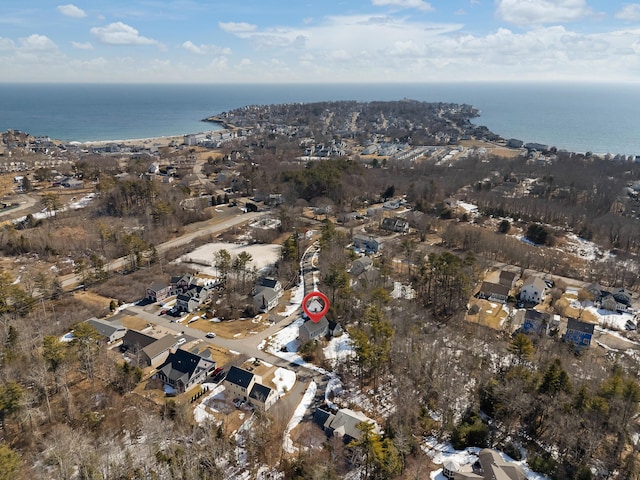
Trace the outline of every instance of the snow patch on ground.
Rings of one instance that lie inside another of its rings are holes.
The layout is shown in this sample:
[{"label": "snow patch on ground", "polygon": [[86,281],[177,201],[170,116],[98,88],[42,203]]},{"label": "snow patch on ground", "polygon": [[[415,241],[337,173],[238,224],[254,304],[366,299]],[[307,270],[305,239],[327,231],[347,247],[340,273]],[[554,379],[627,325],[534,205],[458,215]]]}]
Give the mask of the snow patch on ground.
[{"label": "snow patch on ground", "polygon": [[283,447],[286,453],[295,453],[295,448],[289,434],[302,420],[307,409],[309,409],[315,396],[317,389],[316,383],[312,381],[309,385],[289,422],[284,436]]},{"label": "snow patch on ground", "polygon": [[223,249],[227,250],[233,259],[239,255],[243,250],[252,256],[252,260],[247,267],[251,268],[255,268],[259,271],[276,263],[281,253],[281,246],[270,244],[252,244],[254,245],[219,242],[217,243],[210,243],[197,248],[191,252],[184,255],[180,259],[175,261],[175,263],[183,263],[199,272],[214,276],[218,274],[214,266],[216,253]]},{"label": "snow patch on ground", "polygon": [[330,362],[333,368],[338,363],[347,359],[355,355],[355,352],[348,333],[345,332],[339,337],[332,338],[329,343],[328,346],[323,349],[324,358]]},{"label": "snow patch on ground", "polygon": [[281,368],[276,369],[272,382],[276,387],[279,396],[281,397],[287,392],[291,390],[295,384],[296,380],[296,374],[292,371],[287,369]]},{"label": "snow patch on ground", "polygon": [[286,317],[294,313],[297,309],[301,307],[304,296],[304,280],[302,276],[300,276],[299,284],[291,289],[291,296],[289,304],[285,309],[280,315]]},{"label": "snow patch on ground", "polygon": [[[465,450],[457,451],[448,443],[439,443],[435,438],[431,437],[425,441],[421,447],[425,454],[431,457],[434,463],[438,464],[442,464],[447,461],[452,461],[461,466],[473,464],[478,458],[479,448],[471,447]],[[503,459],[506,461],[520,465],[523,469],[528,480],[549,480],[548,477],[539,474],[530,470],[526,462],[526,457],[519,461],[515,461],[503,453],[499,452]],[[447,480],[442,472],[442,468],[430,473],[431,480]]]},{"label": "snow patch on ground", "polygon": [[214,417],[207,409],[214,411],[216,411],[212,406],[213,399],[214,400],[224,401],[224,393],[225,387],[222,385],[218,385],[210,383],[206,383],[201,386],[204,388],[208,388],[212,391],[195,407],[193,414],[196,422],[201,423],[208,419],[213,421]]}]

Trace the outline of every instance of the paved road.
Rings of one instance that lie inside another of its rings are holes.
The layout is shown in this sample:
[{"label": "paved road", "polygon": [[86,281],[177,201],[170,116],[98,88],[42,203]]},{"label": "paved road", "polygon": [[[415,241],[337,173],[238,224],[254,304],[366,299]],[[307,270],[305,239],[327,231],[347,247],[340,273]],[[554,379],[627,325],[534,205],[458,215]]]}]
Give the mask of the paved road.
[{"label": "paved road", "polygon": [[301,400],[310,381],[314,380],[318,387],[316,398],[313,404],[320,404],[324,399],[324,394],[328,380],[327,376],[305,366],[290,362],[258,348],[264,340],[290,324],[299,317],[300,311],[295,312],[287,317],[283,317],[276,323],[263,331],[251,336],[240,339],[229,339],[218,336],[212,339],[206,337],[206,333],[185,324],[171,322],[172,317],[157,315],[146,310],[141,306],[130,306],[125,309],[124,313],[137,316],[151,323],[162,326],[178,335],[182,334],[189,341],[199,339],[204,343],[208,343],[253,358],[259,359],[272,365],[294,371],[297,379],[295,386],[283,399],[285,408],[291,415]]},{"label": "paved road", "polygon": [[25,214],[22,212],[26,209],[32,208],[39,200],[38,198],[31,196],[27,194],[21,194],[13,201],[18,200],[20,204],[16,207],[11,209],[0,212],[0,218],[2,221],[21,217]]},{"label": "paved road", "polygon": [[[160,307],[129,306],[124,312],[139,317],[151,323],[159,325],[173,332],[177,335],[182,334],[189,342],[196,339],[246,356],[262,360],[277,367],[281,367],[295,372],[297,380],[292,390],[282,400],[285,410],[292,414],[300,402],[309,384],[313,380],[317,386],[316,396],[313,402],[314,405],[320,405],[323,401],[328,380],[327,376],[307,366],[294,363],[274,355],[258,348],[265,340],[296,320],[300,314],[300,308],[287,317],[275,317],[280,319],[274,324],[259,333],[240,339],[229,339],[218,336],[214,338],[207,338],[205,332],[191,327],[185,324],[172,322],[172,317],[156,315]],[[305,251],[301,260],[301,268],[303,273],[305,293],[314,290],[313,273],[317,270],[314,263],[320,245],[316,242]]]}]

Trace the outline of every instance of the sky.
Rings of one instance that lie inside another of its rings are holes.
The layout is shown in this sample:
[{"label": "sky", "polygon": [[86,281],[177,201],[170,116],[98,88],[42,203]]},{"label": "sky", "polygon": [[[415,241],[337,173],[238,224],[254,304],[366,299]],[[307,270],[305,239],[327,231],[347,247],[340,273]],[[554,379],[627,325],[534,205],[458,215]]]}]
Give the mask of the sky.
[{"label": "sky", "polygon": [[4,2],[0,10],[0,82],[183,83],[310,83],[536,81],[559,82],[637,82],[640,78],[640,3],[611,0],[412,0],[126,0],[59,2],[48,0],[30,0],[26,2]]}]

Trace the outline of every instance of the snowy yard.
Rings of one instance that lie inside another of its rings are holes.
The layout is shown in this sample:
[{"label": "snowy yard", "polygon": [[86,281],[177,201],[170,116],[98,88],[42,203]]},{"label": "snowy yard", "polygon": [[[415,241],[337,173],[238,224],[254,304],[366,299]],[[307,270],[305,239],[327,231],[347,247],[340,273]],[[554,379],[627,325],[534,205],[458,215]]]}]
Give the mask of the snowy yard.
[{"label": "snowy yard", "polygon": [[244,251],[252,256],[252,260],[249,264],[249,268],[255,268],[260,271],[274,264],[279,258],[281,251],[281,246],[270,244],[238,244],[219,242],[204,245],[182,256],[176,263],[183,263],[200,272],[210,275],[215,276],[217,272],[214,266],[216,253],[223,249],[227,250],[233,259],[239,254]]},{"label": "snowy yard", "polygon": [[[443,464],[448,461],[454,462],[460,466],[470,465],[477,461],[480,449],[472,447],[465,450],[457,451],[448,443],[438,443],[435,438],[428,438],[421,447],[425,454],[432,458],[432,461],[437,464]],[[530,470],[526,463],[526,457],[521,461],[515,461],[503,453],[499,452],[504,460],[510,462],[520,465],[523,469],[528,480],[548,480],[548,477],[536,473]],[[442,472],[442,468],[430,473],[431,480],[447,480]]]}]

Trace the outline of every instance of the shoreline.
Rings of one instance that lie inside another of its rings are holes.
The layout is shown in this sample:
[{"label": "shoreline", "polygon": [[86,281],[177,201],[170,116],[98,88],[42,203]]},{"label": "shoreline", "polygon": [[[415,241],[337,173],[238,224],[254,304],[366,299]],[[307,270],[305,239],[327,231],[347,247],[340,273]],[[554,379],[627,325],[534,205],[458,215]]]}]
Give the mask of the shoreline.
[{"label": "shoreline", "polygon": [[[167,146],[176,141],[179,144],[183,144],[185,135],[211,134],[229,130],[225,128],[226,129],[210,130],[172,135],[167,135],[154,137],[132,138],[128,139],[106,140],[75,141],[63,142],[70,145],[89,146],[102,146],[112,144],[135,146],[145,145],[146,146]],[[151,143],[153,145],[147,145]]]}]

